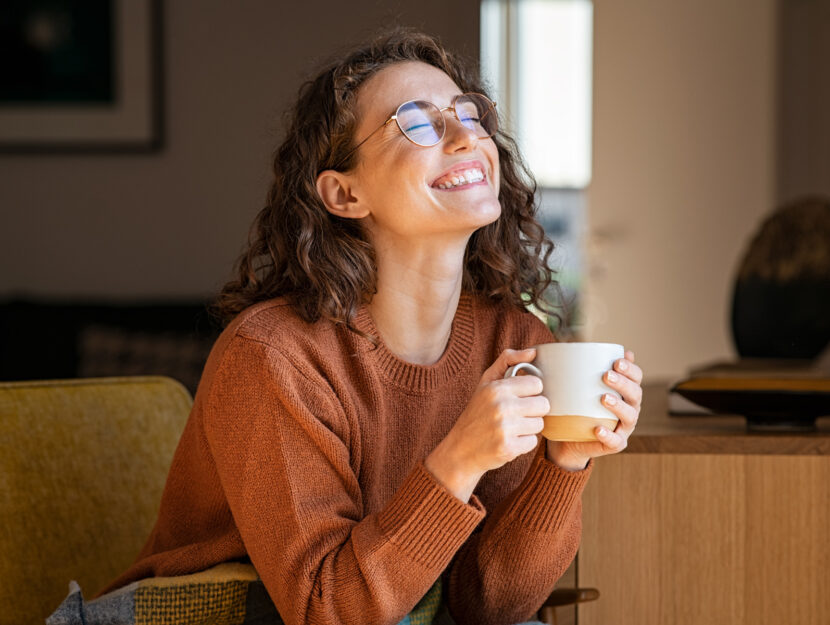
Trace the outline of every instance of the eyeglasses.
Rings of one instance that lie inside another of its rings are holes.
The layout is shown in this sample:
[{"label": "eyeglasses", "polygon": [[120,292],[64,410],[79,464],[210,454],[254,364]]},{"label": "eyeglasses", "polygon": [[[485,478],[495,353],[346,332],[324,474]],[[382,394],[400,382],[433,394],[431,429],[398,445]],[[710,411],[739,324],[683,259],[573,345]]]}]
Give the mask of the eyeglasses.
[{"label": "eyeglasses", "polygon": [[476,137],[482,139],[492,137],[498,131],[498,118],[495,110],[496,104],[483,95],[476,93],[465,93],[454,96],[450,106],[442,108],[426,100],[414,100],[405,102],[398,107],[396,112],[355,146],[349,153],[339,160],[334,169],[344,162],[373,135],[394,120],[405,137],[415,144],[424,147],[430,147],[442,142],[446,129],[446,121],[443,113],[448,110],[452,110],[455,117],[463,126],[474,132]]}]

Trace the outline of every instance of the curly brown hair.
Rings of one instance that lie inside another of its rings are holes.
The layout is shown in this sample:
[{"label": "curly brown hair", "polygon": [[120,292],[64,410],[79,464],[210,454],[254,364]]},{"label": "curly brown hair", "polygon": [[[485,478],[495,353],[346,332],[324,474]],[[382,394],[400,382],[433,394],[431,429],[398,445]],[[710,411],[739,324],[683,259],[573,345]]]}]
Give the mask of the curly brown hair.
[{"label": "curly brown hair", "polygon": [[[325,169],[351,170],[356,164],[360,151],[351,154],[357,122],[356,102],[361,84],[382,69],[403,61],[421,61],[443,70],[463,92],[488,93],[471,67],[446,51],[434,37],[407,29],[397,29],[383,35],[333,63],[301,87],[284,140],[272,158],[274,178],[264,206],[251,228],[247,247],[236,264],[236,278],[224,285],[213,308],[226,324],[241,311],[254,303],[279,296],[287,299],[303,319],[311,323],[323,318],[354,328],[351,322],[359,306],[368,302],[376,291],[375,253],[358,220],[334,216],[327,211],[316,189],[316,177]],[[500,130],[493,138],[500,158],[501,182],[499,200],[503,211],[499,219],[475,232],[468,243],[462,289],[521,307],[531,304],[562,321],[545,298],[546,290],[559,288],[548,264],[553,245],[536,219],[535,181],[521,160],[514,140]]]}]

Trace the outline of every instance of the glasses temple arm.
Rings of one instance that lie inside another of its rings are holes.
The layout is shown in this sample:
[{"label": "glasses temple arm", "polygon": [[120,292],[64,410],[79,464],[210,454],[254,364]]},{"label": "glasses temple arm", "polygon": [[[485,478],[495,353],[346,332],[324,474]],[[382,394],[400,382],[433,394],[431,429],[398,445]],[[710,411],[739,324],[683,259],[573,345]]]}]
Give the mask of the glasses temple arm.
[{"label": "glasses temple arm", "polygon": [[376,133],[398,117],[396,115],[392,115],[392,116],[370,133],[334,165],[331,169],[336,169],[344,162],[367,141]]}]

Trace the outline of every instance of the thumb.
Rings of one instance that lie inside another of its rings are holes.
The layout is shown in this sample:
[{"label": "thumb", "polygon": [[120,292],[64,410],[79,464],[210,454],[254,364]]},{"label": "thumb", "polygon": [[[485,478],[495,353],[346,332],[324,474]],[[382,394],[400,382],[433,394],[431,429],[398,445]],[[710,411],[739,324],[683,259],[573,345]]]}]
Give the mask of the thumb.
[{"label": "thumb", "polygon": [[481,378],[480,384],[484,385],[503,378],[505,373],[509,367],[519,363],[530,362],[536,357],[536,348],[528,348],[521,350],[506,349],[502,352],[495,361],[483,374]]}]

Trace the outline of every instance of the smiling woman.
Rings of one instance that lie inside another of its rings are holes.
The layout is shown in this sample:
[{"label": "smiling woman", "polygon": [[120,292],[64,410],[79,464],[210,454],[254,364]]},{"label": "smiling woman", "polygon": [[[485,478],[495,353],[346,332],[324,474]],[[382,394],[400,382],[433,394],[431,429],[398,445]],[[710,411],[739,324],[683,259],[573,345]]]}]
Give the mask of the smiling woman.
[{"label": "smiling woman", "polygon": [[[440,69],[419,61],[405,61],[383,68],[365,82],[356,101],[361,120],[355,134],[367,138],[358,143],[356,164],[348,171],[325,170],[317,176],[317,190],[327,210],[336,217],[360,219],[362,230],[374,249],[395,258],[394,266],[413,268],[418,272],[425,269],[414,257],[431,258],[431,275],[446,273],[448,281],[454,280],[470,236],[478,230],[496,222],[501,215],[499,157],[492,135],[498,126],[492,121],[486,126],[468,120],[465,110],[476,97],[485,118],[496,119],[490,112],[493,106],[484,96],[461,94],[458,86]],[[371,307],[392,292],[379,283]],[[388,123],[390,109],[403,118],[405,125]],[[467,171],[479,173],[481,181],[471,184],[465,176]],[[378,270],[377,280],[381,281],[395,274]],[[433,362],[441,355],[444,346],[436,344]],[[432,109],[432,118],[420,113]],[[401,97],[414,99],[400,104]],[[460,260],[449,262],[448,255]],[[428,99],[414,100],[419,95]]]},{"label": "smiling woman", "polygon": [[[274,157],[274,179],[266,206],[257,217],[248,249],[239,261],[237,279],[226,285],[217,303],[220,314],[228,320],[250,305],[278,295],[289,298],[307,322],[325,318],[350,326],[356,309],[376,291],[374,250],[367,242],[365,229],[355,220],[340,217],[324,218],[326,212],[317,189],[317,174],[329,169],[347,173],[355,169],[362,154],[360,144],[382,129],[380,146],[409,144],[395,124],[384,124],[408,99],[392,90],[384,106],[378,106],[371,120],[360,107],[359,96],[382,70],[401,63],[424,65],[442,75],[451,88],[442,102],[410,84],[413,99],[430,101],[441,107],[450,105],[452,97],[461,93],[487,94],[474,72],[425,35],[398,34],[360,48],[304,85],[293,111],[293,121]],[[526,293],[543,310],[557,314],[542,298],[552,283],[546,265],[552,246],[535,218],[533,178],[523,165],[513,141],[502,132],[491,137],[498,154],[500,181],[498,188],[504,218],[471,236],[464,272],[464,289],[522,304]],[[375,97],[362,100],[375,103]]]},{"label": "smiling woman", "polygon": [[286,138],[274,156],[274,180],[238,269],[238,279],[225,286],[217,304],[230,322],[212,350],[168,478],[156,527],[134,565],[108,587],[109,591],[146,578],[182,575],[241,560],[253,565],[282,620],[291,625],[326,623],[390,625],[431,621],[440,606],[449,622],[511,624],[533,618],[576,553],[581,529],[581,497],[593,457],[622,450],[639,411],[641,373],[629,352],[614,365],[619,375],[603,378],[624,400],[608,406],[621,424],[592,443],[555,443],[538,438],[550,406],[537,376],[503,377],[508,367],[535,358],[533,346],[555,340],[545,325],[525,309],[526,298],[544,308],[541,295],[552,280],[545,262],[552,246],[535,219],[533,186],[509,138],[499,131],[495,109],[470,71],[427,35],[398,30],[358,49],[325,69],[302,88]]}]

